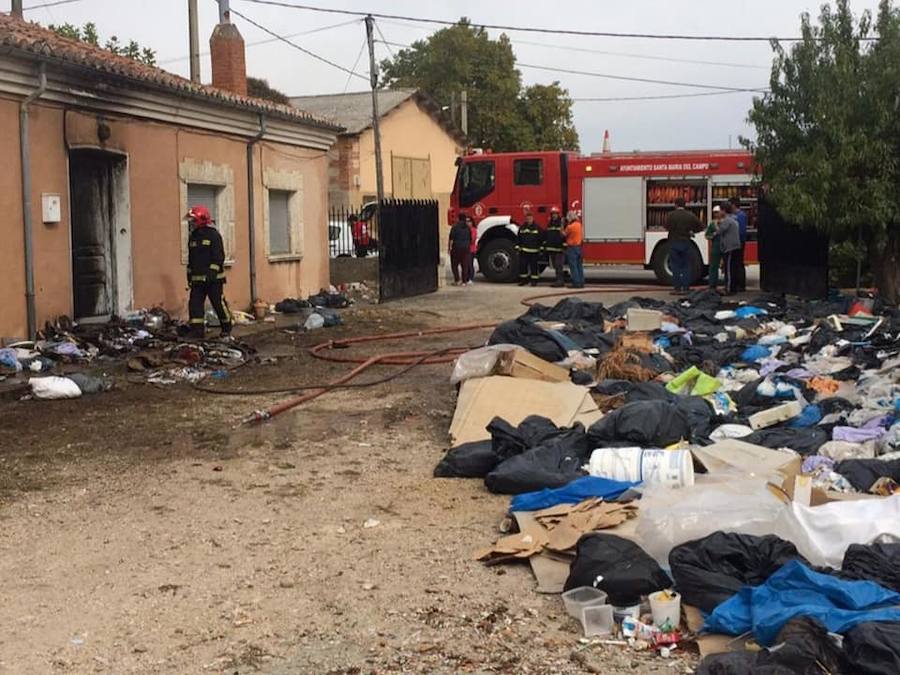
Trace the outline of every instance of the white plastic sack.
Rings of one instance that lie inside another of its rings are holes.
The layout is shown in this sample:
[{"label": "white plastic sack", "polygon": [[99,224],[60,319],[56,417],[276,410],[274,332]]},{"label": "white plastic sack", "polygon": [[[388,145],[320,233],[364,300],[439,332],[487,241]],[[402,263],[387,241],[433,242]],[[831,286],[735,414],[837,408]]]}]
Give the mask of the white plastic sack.
[{"label": "white plastic sack", "polygon": [[82,396],[82,391],[74,381],[64,377],[48,376],[50,377],[32,378],[28,381],[33,394],[36,398],[49,400],[56,399],[63,399],[76,398]]},{"label": "white plastic sack", "polygon": [[776,521],[773,533],[795,544],[799,552],[814,565],[840,567],[845,551],[850,544],[869,544],[879,542],[891,543],[900,542],[900,494],[889,497],[834,502],[814,507],[809,507],[793,502],[784,509]]},{"label": "white plastic sack", "polygon": [[317,313],[312,313],[306,320],[304,327],[305,330],[312,330],[321,329],[324,325],[325,322],[323,316]]},{"label": "white plastic sack", "polygon": [[704,537],[718,530],[757,535],[771,534],[776,518],[786,507],[766,486],[766,478],[747,479],[738,473],[720,475],[715,482],[698,477],[694,486],[678,488],[651,487],[646,490],[640,502],[640,516],[636,530],[635,541],[662,566],[668,567],[668,556],[672,548],[685,542]]},{"label": "white plastic sack", "polygon": [[487,377],[493,374],[500,354],[518,349],[517,345],[505,344],[498,344],[483,347],[466,352],[458,357],[454,365],[450,380],[451,384],[457,384],[469,379]]}]

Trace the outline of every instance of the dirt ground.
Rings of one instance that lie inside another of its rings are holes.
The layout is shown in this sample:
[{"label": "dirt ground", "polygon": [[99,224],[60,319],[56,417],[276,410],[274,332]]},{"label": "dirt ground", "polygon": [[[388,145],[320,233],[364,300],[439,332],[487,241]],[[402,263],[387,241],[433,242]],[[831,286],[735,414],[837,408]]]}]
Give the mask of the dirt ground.
[{"label": "dirt ground", "polygon": [[[434,480],[432,469],[445,450],[456,394],[448,383],[450,365],[423,366],[400,379],[370,388],[333,392],[259,427],[237,427],[242,416],[283,399],[285,395],[213,396],[182,384],[162,387],[129,382],[117,367],[108,367],[119,383],[115,391],[66,402],[0,402],[0,671],[4,673],[523,673],[690,673],[697,660],[681,652],[666,660],[619,646],[580,643],[578,625],[566,616],[559,597],[538,595],[528,566],[487,568],[472,560],[474,550],[494,540],[509,498],[489,494],[478,480]],[[269,329],[247,336],[265,362],[237,370],[221,387],[263,388],[322,382],[345,372],[348,366],[312,359],[304,348],[321,341],[356,335],[501,320],[518,315],[529,289],[479,285],[400,302],[345,311],[346,326],[297,336]],[[490,331],[478,331],[373,346],[355,353],[479,345]],[[615,302],[634,293],[604,294],[592,298]]]}]

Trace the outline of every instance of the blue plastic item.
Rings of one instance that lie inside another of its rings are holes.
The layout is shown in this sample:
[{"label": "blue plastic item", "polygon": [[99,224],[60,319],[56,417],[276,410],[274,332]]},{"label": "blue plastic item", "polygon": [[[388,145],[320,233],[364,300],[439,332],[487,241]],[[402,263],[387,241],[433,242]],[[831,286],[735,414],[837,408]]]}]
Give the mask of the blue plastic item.
[{"label": "blue plastic item", "polygon": [[659,336],[654,342],[655,345],[663,349],[667,349],[671,347],[671,340],[666,336]]},{"label": "blue plastic item", "polygon": [[768,357],[771,355],[771,350],[767,347],[760,345],[752,345],[743,352],[741,356],[741,361],[748,363],[752,362],[756,362]]},{"label": "blue plastic item", "polygon": [[737,317],[742,319],[760,315],[766,315],[768,314],[767,310],[753,306],[743,306],[735,309],[735,314]]},{"label": "blue plastic item", "polygon": [[794,418],[789,422],[788,426],[792,428],[803,428],[812,426],[818,423],[823,417],[821,409],[818,405],[807,405],[798,417]]},{"label": "blue plastic item", "polygon": [[575,480],[562,487],[520,494],[511,499],[510,511],[532,511],[539,510],[562,504],[576,504],[587,499],[597,497],[612,501],[627,490],[640,484],[624,481],[618,481],[600,477],[586,476]]},{"label": "blue plastic item", "polygon": [[871,581],[851,581],[816,572],[797,560],[793,560],[774,573],[765,583],[755,587],[745,586],[738,593],[716,607],[706,620],[703,630],[709,632],[738,635],[751,631],[758,641],[765,646],[773,644],[785,623],[798,615],[817,619],[831,632],[842,634],[857,624],[874,621],[900,621],[900,594],[887,589]]}]

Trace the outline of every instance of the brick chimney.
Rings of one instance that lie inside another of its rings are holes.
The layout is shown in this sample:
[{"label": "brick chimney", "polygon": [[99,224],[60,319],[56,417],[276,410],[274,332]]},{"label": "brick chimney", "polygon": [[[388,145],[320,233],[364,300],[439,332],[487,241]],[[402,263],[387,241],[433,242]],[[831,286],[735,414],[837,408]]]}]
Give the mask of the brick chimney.
[{"label": "brick chimney", "polygon": [[212,71],[212,86],[242,95],[247,95],[247,80],[245,58],[245,43],[237,27],[230,22],[229,12],[220,12],[220,22],[214,29],[210,39],[210,47]]}]

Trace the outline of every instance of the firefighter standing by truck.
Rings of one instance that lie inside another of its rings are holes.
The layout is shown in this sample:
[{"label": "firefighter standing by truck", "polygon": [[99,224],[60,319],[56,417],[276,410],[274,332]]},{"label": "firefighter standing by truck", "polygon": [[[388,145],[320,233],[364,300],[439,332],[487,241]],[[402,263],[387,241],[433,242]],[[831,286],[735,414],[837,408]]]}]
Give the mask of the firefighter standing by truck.
[{"label": "firefighter standing by truck", "polygon": [[555,281],[551,286],[556,287],[564,287],[565,247],[565,230],[559,208],[555,206],[551,208],[549,223],[544,234],[544,249],[547,253],[552,267],[555,273]]},{"label": "firefighter standing by truck", "polygon": [[519,287],[530,283],[531,286],[537,286],[540,274],[539,260],[543,244],[543,235],[535,222],[532,212],[526,212],[524,222],[518,229],[517,247],[519,262]]},{"label": "firefighter standing by truck", "polygon": [[232,317],[223,294],[223,289],[225,282],[225,254],[223,241],[221,236],[214,226],[209,210],[203,206],[193,206],[186,215],[189,226],[187,281],[190,289],[189,310],[190,336],[201,339],[205,337],[205,302],[208,297],[219,320],[223,337],[229,337],[232,327]]}]

